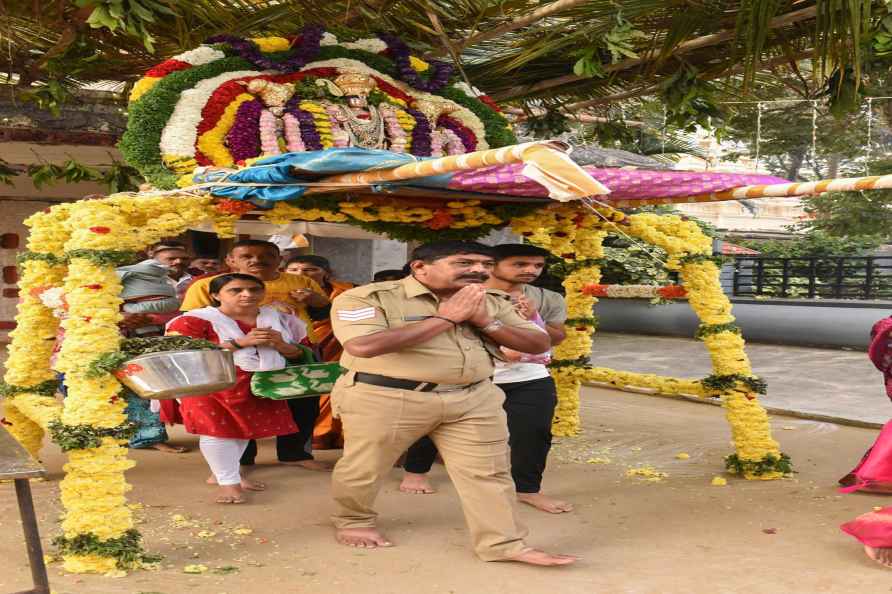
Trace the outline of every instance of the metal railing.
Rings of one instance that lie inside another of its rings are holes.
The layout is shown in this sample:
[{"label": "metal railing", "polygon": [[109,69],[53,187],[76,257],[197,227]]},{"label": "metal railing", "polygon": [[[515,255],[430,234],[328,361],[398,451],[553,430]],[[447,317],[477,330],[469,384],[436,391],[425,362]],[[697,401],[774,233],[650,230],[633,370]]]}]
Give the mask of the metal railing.
[{"label": "metal railing", "polygon": [[751,256],[739,256],[734,258],[732,292],[733,296],[765,296],[787,298],[824,298],[866,300],[892,300],[892,257],[880,256],[863,256],[789,258]]}]

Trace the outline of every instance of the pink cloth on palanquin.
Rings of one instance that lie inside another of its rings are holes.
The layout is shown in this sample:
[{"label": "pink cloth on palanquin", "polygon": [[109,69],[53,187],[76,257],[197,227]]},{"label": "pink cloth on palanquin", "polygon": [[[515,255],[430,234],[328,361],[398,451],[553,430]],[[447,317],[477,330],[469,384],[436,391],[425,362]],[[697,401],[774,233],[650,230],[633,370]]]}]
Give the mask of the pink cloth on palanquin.
[{"label": "pink cloth on palanquin", "polygon": [[[841,488],[839,492],[850,493],[880,483],[892,485],[892,420],[883,427],[874,445],[865,454],[860,462],[850,473],[856,479],[853,485]],[[885,390],[888,397],[892,400],[892,318],[885,318],[874,325],[871,332],[871,342],[868,352],[868,356],[874,364],[884,375]]]},{"label": "pink cloth on palanquin", "polygon": [[892,548],[892,507],[886,507],[879,510],[863,514],[854,520],[841,525],[841,530],[852,536],[865,545],[876,548]]}]

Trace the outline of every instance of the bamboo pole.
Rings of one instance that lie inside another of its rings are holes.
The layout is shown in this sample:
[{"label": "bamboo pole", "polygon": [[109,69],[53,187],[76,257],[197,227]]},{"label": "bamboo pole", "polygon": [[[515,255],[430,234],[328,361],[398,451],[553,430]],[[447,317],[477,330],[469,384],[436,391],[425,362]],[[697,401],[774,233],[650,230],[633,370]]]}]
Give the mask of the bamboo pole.
[{"label": "bamboo pole", "polygon": [[[413,162],[396,168],[341,174],[320,179],[317,186],[311,186],[306,193],[322,193],[341,192],[346,189],[366,187],[374,184],[407,180],[453,172],[471,170],[497,165],[524,163],[531,169],[524,172],[550,189],[550,196],[559,199],[568,199],[569,194],[576,198],[606,194],[609,190],[566,156],[566,145],[553,141],[527,143],[500,148]],[[551,193],[552,187],[558,188]]]},{"label": "bamboo pole", "polygon": [[725,191],[674,198],[660,198],[637,200],[628,200],[624,199],[614,200],[607,198],[602,200],[615,207],[630,207],[648,204],[694,203],[777,197],[797,197],[839,191],[857,191],[881,189],[892,189],[892,173],[891,175],[832,179],[802,183],[794,182],[782,184],[743,186]]}]

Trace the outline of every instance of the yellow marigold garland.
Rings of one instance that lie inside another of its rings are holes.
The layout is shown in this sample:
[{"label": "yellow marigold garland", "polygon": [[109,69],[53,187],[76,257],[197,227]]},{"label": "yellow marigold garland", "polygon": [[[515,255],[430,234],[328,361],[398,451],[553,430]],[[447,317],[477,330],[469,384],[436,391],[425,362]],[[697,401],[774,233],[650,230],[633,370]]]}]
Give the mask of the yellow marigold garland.
[{"label": "yellow marigold garland", "polygon": [[[34,387],[55,379],[55,374],[50,368],[50,360],[54,346],[59,321],[40,300],[39,291],[61,285],[66,270],[61,258],[68,235],[63,223],[67,218],[71,205],[58,205],[29,217],[24,224],[32,229],[27,242],[27,258],[21,264],[22,275],[19,281],[20,300],[16,317],[16,329],[10,333],[9,357],[6,364],[5,384],[21,388]],[[3,409],[7,429],[34,457],[38,456],[48,424],[60,415],[62,407],[54,397],[34,392],[20,392],[5,399]]]},{"label": "yellow marigold garland", "polygon": [[215,166],[224,167],[232,166],[234,162],[232,155],[225,143],[226,136],[234,124],[239,107],[245,102],[255,99],[253,95],[243,92],[227,105],[217,123],[209,130],[200,136],[197,142],[197,147],[204,155],[210,159]]},{"label": "yellow marigold garland", "polygon": [[313,118],[316,129],[319,135],[321,144],[323,149],[328,149],[334,146],[332,131],[331,117],[327,112],[324,106],[318,103],[310,101],[303,101],[299,104],[299,108],[311,114]]}]

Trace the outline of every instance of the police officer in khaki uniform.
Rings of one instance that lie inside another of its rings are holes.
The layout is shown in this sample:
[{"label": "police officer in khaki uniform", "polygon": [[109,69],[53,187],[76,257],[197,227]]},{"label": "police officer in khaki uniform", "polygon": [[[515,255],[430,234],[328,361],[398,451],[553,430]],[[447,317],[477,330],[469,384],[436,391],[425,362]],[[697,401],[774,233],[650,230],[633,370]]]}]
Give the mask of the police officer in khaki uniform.
[{"label": "police officer in khaki uniform", "polygon": [[511,560],[538,565],[565,565],[576,561],[574,557],[550,554],[527,547],[522,540],[527,533],[515,516],[515,492],[508,465],[506,416],[502,407],[504,393],[492,384],[493,358],[500,356],[499,346],[527,353],[539,353],[550,349],[548,336],[516,313],[507,294],[482,287],[494,265],[492,249],[476,242],[449,241],[422,245],[413,252],[410,263],[412,275],[400,281],[382,282],[352,289],[335,298],[332,309],[333,330],[345,351],[340,363],[349,371],[338,380],[332,392],[333,411],[342,419],[345,439],[344,453],[333,473],[333,496],[338,507],[333,517],[339,542],[351,546],[373,548],[392,544],[376,527],[373,505],[381,483],[401,454],[420,437],[428,434],[437,446],[460,497],[476,554],[486,561]]}]

